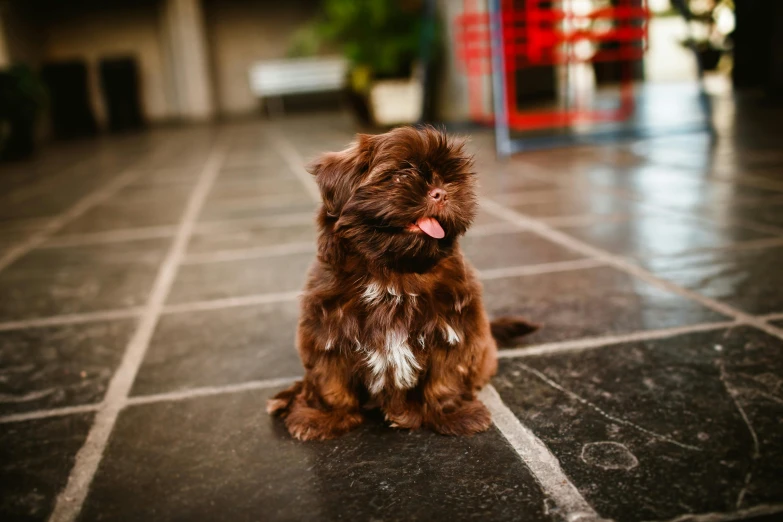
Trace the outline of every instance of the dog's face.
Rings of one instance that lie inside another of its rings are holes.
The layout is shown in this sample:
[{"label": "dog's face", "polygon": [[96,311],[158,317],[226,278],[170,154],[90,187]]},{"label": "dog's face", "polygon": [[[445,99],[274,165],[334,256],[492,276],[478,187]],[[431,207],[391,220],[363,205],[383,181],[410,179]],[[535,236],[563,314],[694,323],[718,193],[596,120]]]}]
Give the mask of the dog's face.
[{"label": "dog's face", "polygon": [[378,136],[362,135],[345,151],[323,155],[310,168],[321,190],[323,205],[320,218],[323,231],[320,252],[327,258],[340,258],[333,250],[344,248],[381,267],[405,271],[422,271],[451,252],[457,238],[466,232],[475,216],[477,205],[472,158],[463,151],[463,144],[430,127],[421,128],[403,127]]}]

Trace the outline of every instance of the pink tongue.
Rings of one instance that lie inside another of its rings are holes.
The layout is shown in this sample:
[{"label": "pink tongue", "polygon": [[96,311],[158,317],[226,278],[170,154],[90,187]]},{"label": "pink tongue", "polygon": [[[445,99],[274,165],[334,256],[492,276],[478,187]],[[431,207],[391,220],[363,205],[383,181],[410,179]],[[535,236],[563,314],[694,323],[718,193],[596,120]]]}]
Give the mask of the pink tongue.
[{"label": "pink tongue", "polygon": [[417,220],[416,224],[422,231],[433,238],[440,239],[444,237],[445,233],[438,221],[436,219],[429,217],[424,217]]}]

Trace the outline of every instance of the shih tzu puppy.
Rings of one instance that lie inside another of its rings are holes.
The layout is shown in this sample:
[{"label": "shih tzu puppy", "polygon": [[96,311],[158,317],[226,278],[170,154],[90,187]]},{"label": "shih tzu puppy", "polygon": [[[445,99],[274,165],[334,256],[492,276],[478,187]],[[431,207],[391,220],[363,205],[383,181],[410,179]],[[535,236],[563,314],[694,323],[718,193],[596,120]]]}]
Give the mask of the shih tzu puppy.
[{"label": "shih tzu puppy", "polygon": [[304,378],[268,401],[267,412],[283,417],[290,434],[301,440],[333,438],[362,424],[364,409],[379,407],[392,427],[411,429],[426,427],[446,435],[468,435],[489,429],[490,413],[475,395],[497,370],[497,345],[536,329],[521,319],[506,318],[490,323],[482,304],[482,289],[474,271],[464,257],[457,242],[470,225],[478,209],[472,158],[464,152],[464,145],[433,128],[402,127],[380,135],[359,135],[346,151],[325,154],[309,167],[319,187],[323,202],[317,219],[320,230],[317,259],[306,282],[298,330],[298,350],[306,372]]}]

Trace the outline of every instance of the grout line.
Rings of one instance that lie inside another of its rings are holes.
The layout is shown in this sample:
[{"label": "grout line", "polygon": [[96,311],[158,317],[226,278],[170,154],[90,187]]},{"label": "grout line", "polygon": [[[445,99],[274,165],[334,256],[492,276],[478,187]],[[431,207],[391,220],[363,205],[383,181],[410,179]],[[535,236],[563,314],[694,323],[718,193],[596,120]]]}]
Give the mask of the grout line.
[{"label": "grout line", "polygon": [[[145,160],[141,159],[119,171],[111,181],[91,191],[84,196],[64,212],[51,218],[42,218],[38,220],[40,224],[27,239],[23,241],[5,253],[0,260],[0,270],[4,269],[31,250],[35,248],[42,247],[45,242],[67,224],[85,213],[105,200],[113,196],[120,190],[136,180],[146,172],[144,168],[138,167]],[[168,153],[177,146],[177,141],[170,140],[165,145],[161,146],[152,154],[153,158]]]},{"label": "grout line", "polygon": [[[261,152],[269,153],[271,151],[256,151],[255,157],[251,157],[249,161],[238,161],[229,159],[222,169],[225,170],[247,170],[256,169],[258,170],[274,168],[280,165],[279,164],[265,159],[261,156]],[[225,182],[225,180],[221,180],[221,182]]]},{"label": "grout line", "polygon": [[315,212],[283,214],[271,214],[267,216],[258,216],[243,218],[209,221],[205,221],[198,223],[195,232],[197,235],[224,228],[238,225],[248,224],[253,225],[257,224],[264,225],[270,228],[281,228],[305,225],[314,225],[315,221]]},{"label": "grout line", "polygon": [[[46,189],[50,190],[60,184],[64,183],[73,171],[84,170],[96,159],[93,155],[88,158],[76,161],[55,173],[36,180],[32,180],[32,185],[26,185],[13,188],[7,195],[16,201],[28,197],[36,191],[41,191]],[[144,168],[134,168],[139,174],[139,176],[160,171],[165,171],[169,169]],[[177,142],[171,139],[172,145],[176,146]]]},{"label": "grout line", "polygon": [[162,179],[167,181],[172,180],[186,180],[195,183],[197,178],[188,174],[184,174],[179,176],[167,177],[166,174],[181,174],[184,172],[191,172],[191,169],[187,167],[158,167],[152,166],[141,169],[145,175],[163,175],[163,178],[153,178],[154,181],[159,181]]},{"label": "grout line", "polygon": [[[41,192],[45,190],[49,190],[61,183],[73,172],[83,168],[93,162],[95,158],[91,156],[80,160],[75,160],[55,174],[32,180],[32,184],[25,184],[14,187],[5,195],[12,200],[18,201],[29,197],[37,192]],[[40,174],[40,170],[35,174]]]},{"label": "grout line", "polygon": [[636,332],[625,334],[586,338],[505,349],[499,349],[498,358],[519,358],[591,349],[629,342],[656,340],[690,333],[705,332],[744,325],[745,323],[737,321],[723,321],[712,323],[704,323],[686,326]]},{"label": "grout line", "polygon": [[768,237],[764,238],[740,241],[721,245],[691,249],[676,253],[664,254],[655,254],[655,260],[675,258],[679,259],[683,256],[687,256],[703,254],[707,254],[715,252],[728,252],[758,249],[771,248],[779,246],[783,246],[783,237]]},{"label": "grout line", "polygon": [[472,237],[484,237],[498,235],[511,234],[523,232],[518,227],[511,223],[503,222],[497,222],[495,223],[490,223],[471,227],[465,237],[469,240]]},{"label": "grout line", "polygon": [[[726,321],[714,323],[705,323],[680,327],[647,331],[641,331],[622,335],[587,338],[500,350],[498,356],[502,359],[510,359],[600,348],[627,342],[641,341],[661,339],[690,333],[705,332],[740,326],[745,323]],[[300,377],[285,377],[262,380],[250,381],[237,384],[196,388],[152,395],[143,395],[128,398],[125,404],[133,405],[184,399],[203,396],[238,392],[248,390],[270,388],[288,384]],[[0,424],[94,411],[99,408],[100,404],[93,404],[42,410],[0,416]],[[770,315],[783,317],[783,313]]]},{"label": "grout line", "polygon": [[243,382],[243,383],[219,386],[212,386],[195,388],[162,393],[151,395],[147,395],[135,396],[128,399],[126,403],[129,406],[165,402],[178,401],[201,397],[235,393],[246,391],[266,389],[289,385],[294,381],[301,378],[301,375],[296,377],[285,377]]},{"label": "grout line", "polygon": [[491,412],[494,424],[520,457],[542,489],[555,505],[563,520],[583,522],[602,520],[563,471],[558,460],[541,440],[530,429],[523,425],[515,415],[503,402],[493,385],[488,385],[479,393],[479,398]]},{"label": "grout line", "polygon": [[58,495],[54,509],[49,519],[52,522],[71,522],[78,516],[98,467],[119,414],[128,396],[147,349],[184,254],[196,220],[224,160],[224,152],[220,149],[213,149],[191,193],[181,219],[180,225],[165,258],[161,264],[136,330],[127,347],[121,362],[108,386],[104,400],[97,412],[93,425],[83,445],[77,454],[66,486]]},{"label": "grout line", "polygon": [[[714,178],[723,181],[727,181],[756,188],[761,188],[773,192],[779,192],[783,191],[783,183],[761,176],[758,174],[751,174],[737,178]],[[780,201],[780,196],[770,196],[768,201],[774,203]]]},{"label": "grout line", "polygon": [[[298,298],[299,292],[282,292],[284,293],[261,294],[223,299],[200,301],[165,306],[163,313],[181,313],[190,311],[209,310],[241,306],[291,301]],[[0,323],[0,331],[44,326],[79,323],[120,318],[132,317],[139,314],[139,309],[111,311],[48,317]],[[584,259],[576,261],[494,269],[482,272],[482,278],[488,280],[497,278],[530,275],[613,264],[604,261]],[[248,249],[247,253],[240,250],[190,255],[183,263],[209,262],[208,257],[227,255],[227,258],[238,259],[271,255],[264,247],[260,249]],[[515,220],[509,223],[491,223],[478,228],[479,236],[508,233],[514,230],[525,230],[529,228]],[[224,225],[247,221],[259,221],[256,217],[249,220],[229,220],[196,224],[196,228],[216,228]],[[747,241],[747,247],[761,246],[775,244],[782,240],[778,237]],[[309,223],[313,217],[309,214],[295,214],[296,219],[306,219]],[[278,216],[280,220],[279,225],[283,225],[291,216]],[[493,201],[488,200],[489,205],[499,205]],[[164,227],[150,227],[158,230]],[[130,232],[131,228],[121,233]],[[306,248],[302,242],[301,249]],[[508,216],[500,216],[507,220]],[[263,218],[262,222],[269,221]],[[765,321],[770,319],[760,318]]]},{"label": "grout line", "polygon": [[759,317],[762,319],[766,321],[772,321],[779,320],[783,319],[783,313],[772,313]]},{"label": "grout line", "polygon": [[[1,227],[3,231],[27,232],[39,229],[46,225],[48,218],[44,217],[32,217],[30,218],[24,218],[14,219],[8,222]],[[7,226],[13,223],[13,226]]]},{"label": "grout line", "polygon": [[732,522],[747,519],[754,519],[758,517],[783,513],[783,504],[762,504],[750,508],[732,511],[733,512],[716,512],[696,514],[684,514],[663,522]]},{"label": "grout line", "polygon": [[[176,233],[177,226],[166,226],[145,227],[111,230],[103,232],[71,234],[53,237],[39,247],[41,248],[57,248],[148,239],[153,239],[171,237]],[[196,226],[192,235],[201,235],[220,230],[226,227],[260,224],[268,228],[281,228],[313,224],[315,220],[314,213],[298,213],[294,214],[274,214],[270,216],[232,219],[200,222]]]},{"label": "grout line", "polygon": [[[692,213],[674,208],[645,201],[643,197],[632,191],[596,184],[591,184],[591,188],[603,193],[636,203],[640,208],[672,216],[680,217],[725,228],[727,225],[706,216],[696,213]],[[738,220],[735,224],[746,229],[779,237],[783,234],[783,228],[767,225],[749,220]],[[528,163],[526,174],[534,179],[553,182],[553,177],[545,172],[543,168],[537,165]],[[566,182],[560,178],[554,180],[560,190],[569,188]],[[764,201],[760,201],[756,204],[766,203]]]},{"label": "grout line", "polygon": [[[133,168],[143,160],[139,160],[133,165],[123,170],[111,181],[88,193],[63,213],[50,219],[45,225],[31,234],[28,238],[6,252],[0,259],[0,272],[33,249],[41,245],[57,232],[70,222],[81,216],[94,207],[114,195],[120,190],[141,176],[145,170]],[[152,155],[160,155],[174,147],[176,143],[170,142]]]},{"label": "grout line", "polygon": [[302,295],[301,291],[260,294],[255,294],[244,296],[210,300],[190,302],[185,303],[168,305],[163,308],[162,314],[171,314],[213,310],[262,304],[270,304],[287,302],[296,300]]},{"label": "grout line", "polygon": [[[501,359],[509,359],[600,348],[628,342],[660,339],[690,333],[705,332],[740,326],[745,323],[727,321],[716,323],[708,323],[665,329],[637,332],[622,335],[588,338],[509,349],[501,349],[498,354]],[[299,378],[294,376],[244,382],[236,384],[202,387],[163,393],[130,397],[125,401],[123,405],[133,405],[182,400],[199,397],[240,392],[250,390],[263,389],[286,385]],[[37,410],[23,413],[0,416],[0,424],[89,412],[99,409],[100,403],[43,410]]]},{"label": "grout line", "polygon": [[[122,404],[121,409],[130,406],[183,400],[201,397],[272,388],[288,385],[302,376],[284,377],[244,382],[236,384],[201,387],[156,394],[135,396],[127,398]],[[102,403],[81,405],[33,411],[0,416],[0,424],[21,422],[97,411],[102,407]]]},{"label": "grout line", "polygon": [[589,214],[569,215],[541,218],[539,218],[541,222],[553,227],[579,227],[597,224],[625,222],[630,221],[632,215],[628,213],[619,213],[595,214]]},{"label": "grout line", "polygon": [[[600,348],[622,343],[661,339],[690,333],[705,332],[740,326],[745,323],[731,321],[713,323],[705,323],[680,327],[647,331],[641,331],[628,334],[580,339],[514,348],[500,350],[498,356],[502,359],[510,359]],[[298,377],[285,377],[221,386],[199,388],[158,394],[132,397],[127,400],[127,404],[142,404],[172,400],[177,400],[200,396],[228,393],[252,389],[263,389],[288,384]],[[99,405],[88,405],[60,408],[48,410],[39,410],[26,413],[8,415],[0,417],[0,423],[12,422],[78,413],[97,410]],[[771,314],[775,316],[783,316],[783,314]]]},{"label": "grout line", "polygon": [[42,410],[38,410],[22,413],[12,414],[0,416],[0,424],[19,422],[71,415],[96,411],[100,406],[100,404],[88,404],[86,405],[81,405]]},{"label": "grout line", "polygon": [[[490,409],[501,432],[509,441],[536,478],[558,507],[568,514],[564,517],[570,521],[583,520],[599,520],[600,518],[594,510],[581,495],[578,490],[568,479],[563,472],[557,459],[540,440],[531,431],[524,427],[508,408],[504,404],[493,387],[489,385],[482,393],[482,398]],[[311,178],[303,179],[303,173],[298,168],[301,157],[291,143],[278,136],[278,150],[282,150],[286,160],[311,194],[315,187]]]},{"label": "grout line", "polygon": [[51,236],[70,222],[79,217],[95,206],[111,196],[139,176],[139,172],[128,168],[111,181],[85,196],[63,213],[53,218],[40,229],[34,232],[26,239],[10,249],[0,259],[0,271],[4,269],[29,252],[43,243]]},{"label": "grout line", "polygon": [[309,204],[309,201],[301,199],[289,193],[283,193],[264,196],[224,197],[210,200],[210,208],[231,208],[249,206],[266,209],[286,208],[295,205]]},{"label": "grout line", "polygon": [[[300,290],[295,291],[264,293],[232,297],[185,302],[165,305],[161,314],[171,314],[213,310],[262,304],[282,303],[296,300],[303,294]],[[86,323],[107,320],[130,318],[139,316],[143,309],[139,307],[125,309],[109,310],[0,322],[0,331],[5,331],[39,327]],[[579,260],[548,263],[491,269],[480,272],[480,279],[489,280],[508,277],[519,277],[605,266],[604,262],[593,259],[583,259]],[[215,259],[205,260],[195,256],[184,258],[181,265],[219,261]],[[315,252],[313,246],[301,252]],[[252,257],[237,256],[230,259],[244,259]],[[284,255],[279,253],[267,253],[267,255]],[[254,254],[253,258],[262,257]]]},{"label": "grout line", "polygon": [[[219,309],[254,305],[278,303],[297,300],[302,294],[301,290],[275,293],[252,294],[244,296],[171,304],[164,307],[163,313],[168,314]],[[607,265],[604,261],[592,259],[583,259],[574,261],[556,262],[488,270],[480,273],[480,280],[488,280],[506,277],[516,277],[589,268]]]},{"label": "grout line", "polygon": [[[496,390],[490,385],[482,393],[482,399],[492,412],[499,430],[508,440],[558,507],[566,512],[569,520],[591,520],[600,518],[562,471],[556,458],[536,436],[517,419],[508,407],[503,404]],[[254,381],[233,385],[200,388],[129,398],[120,406],[152,403],[164,401],[173,401],[225,393],[234,393],[247,390],[262,389],[288,384],[293,378],[281,378],[261,381]],[[175,313],[198,309],[187,307],[206,306],[210,309],[219,302],[226,303],[247,302],[261,298],[262,300],[279,298],[283,296],[297,295],[300,293],[288,292],[290,293],[272,294],[193,303],[163,307],[161,302],[159,313]],[[53,412],[64,415],[103,408],[103,405],[87,405],[8,416],[0,418],[0,422],[14,422],[5,419],[49,412],[46,416],[54,416]],[[673,330],[705,331],[720,327],[716,325],[730,326],[744,323],[740,321],[716,323],[648,332],[642,332],[638,335],[675,331]],[[783,512],[783,506],[758,506],[742,512],[750,515]],[[687,518],[680,517],[675,520],[694,520],[713,520],[711,513],[706,515],[692,515]],[[589,344],[600,340],[609,340],[609,344],[615,344],[611,339],[624,336],[611,336],[611,337],[582,340],[585,344],[585,348],[594,347]],[[589,261],[599,267],[609,262],[598,259],[587,259],[582,262]],[[530,349],[542,348],[558,344],[562,345],[567,343],[553,343],[549,345],[541,345]],[[181,236],[186,224],[184,220],[177,237]],[[59,316],[66,317],[86,316],[91,314],[75,314],[71,316]],[[547,264],[529,266],[533,270],[537,267],[543,267]],[[239,306],[234,303],[216,307]],[[549,263],[548,265],[560,265],[564,263]],[[733,518],[722,518],[719,520],[732,520]],[[519,271],[529,267],[518,267]],[[176,262],[172,271],[176,272]],[[525,458],[533,458],[532,463]],[[694,329],[703,326],[704,330]],[[188,242],[185,236],[185,247]],[[110,312],[109,313],[119,313],[124,311]],[[759,509],[757,508],[769,508],[769,510]],[[74,515],[78,515],[78,508]],[[139,313],[137,309],[133,314]],[[783,314],[770,314],[783,316]]]},{"label": "grout line", "polygon": [[[297,300],[302,294],[301,290],[295,291],[264,293],[241,296],[185,302],[165,305],[162,310],[161,314],[173,314],[266,304],[283,303]],[[124,309],[110,310],[0,322],[0,331],[16,330],[20,329],[84,323],[136,317],[142,314],[143,309],[139,307]],[[606,262],[587,258],[579,260],[528,265],[485,270],[479,273],[481,280],[490,280],[511,277],[519,277],[606,266]],[[196,259],[185,257],[181,265],[221,261],[228,259]],[[230,259],[245,259],[251,257],[237,256]],[[311,247],[301,252],[313,252],[315,248]],[[267,255],[284,255],[281,253],[267,253]],[[262,257],[254,254],[253,258]]]},{"label": "grout line", "polygon": [[70,314],[38,318],[26,319],[4,322],[0,322],[0,331],[16,330],[20,329],[42,327],[77,324],[108,320],[123,319],[135,317],[141,313],[142,309],[138,307],[134,308]]},{"label": "grout line", "polygon": [[783,245],[783,237],[770,237],[759,239],[740,241],[721,246],[718,246],[707,249],[703,249],[691,251],[692,252],[730,251],[737,251],[757,249],[780,246]]},{"label": "grout line", "polygon": [[203,264],[242,260],[265,258],[307,253],[314,253],[316,250],[316,245],[314,241],[308,242],[296,242],[242,249],[222,250],[187,255],[183,262],[183,265]]},{"label": "grout line", "polygon": [[[761,226],[765,229],[761,230],[757,224],[738,223],[739,226],[761,233],[774,234],[770,237],[733,242],[725,244],[685,250],[676,254],[671,254],[672,257],[717,251],[729,251],[773,247],[783,245],[782,228]],[[612,213],[610,214],[593,214],[571,215],[535,218],[539,221],[555,228],[567,228],[608,223],[615,223],[628,221],[634,217],[629,213]],[[615,195],[619,198],[634,201],[644,211],[685,218],[706,223],[720,227],[727,226],[705,217],[647,203],[642,203],[617,192],[618,191],[597,187],[596,190]],[[669,255],[656,255],[658,259]],[[495,202],[508,207],[504,202]],[[513,211],[517,212],[514,208],[509,207]]]},{"label": "grout line", "polygon": [[[161,314],[173,314],[197,311],[205,311],[262,304],[270,304],[294,301],[301,295],[301,291],[290,291],[255,294],[233,297],[184,302],[165,305]],[[136,307],[127,309],[109,310],[0,322],[0,331],[94,322],[108,320],[131,318],[140,315],[142,308]],[[481,281],[510,277],[520,277],[565,271],[610,266],[607,262],[596,259],[587,258],[579,260],[507,267],[485,270],[480,272]],[[606,340],[606,344],[645,339],[647,335],[664,337],[692,331],[701,331],[702,324],[618,335],[572,340],[540,345],[541,350],[551,345],[553,350],[569,350],[578,348],[583,342],[587,346]],[[516,351],[525,351],[524,356],[536,350],[539,346],[530,346],[502,350],[500,357],[515,357]],[[773,313],[756,317],[760,321],[772,321],[783,319],[783,313]],[[746,321],[739,320],[717,323],[704,323],[705,332],[712,325],[753,324]]]},{"label": "grout line", "polygon": [[[670,216],[683,218],[707,224],[713,225],[720,228],[726,228],[730,225],[700,214],[663,206],[644,201],[641,196],[636,197],[628,196],[628,198],[635,202],[640,208]],[[741,219],[737,219],[734,224],[739,227],[759,233],[775,236],[779,238],[783,233],[783,229],[777,227],[755,222],[751,220]]]},{"label": "grout line", "polygon": [[[744,323],[728,322],[706,323],[674,328],[636,332],[629,334],[581,339],[509,349],[501,349],[498,355],[502,359],[520,358],[572,351],[594,349],[627,342],[660,339],[688,333],[705,332],[740,326]],[[243,382],[236,384],[202,387],[150,395],[141,395],[128,398],[123,405],[133,405],[182,400],[199,397],[240,392],[250,390],[263,389],[286,385],[300,377],[282,377],[269,379]],[[96,411],[101,404],[83,405],[43,410],[0,416],[0,424]]]},{"label": "grout line", "polygon": [[[562,198],[565,191],[562,185],[556,181],[550,179],[548,183],[554,183],[553,187],[532,190],[528,189],[520,189],[509,192],[503,190],[503,186],[495,186],[493,192],[502,194],[502,203],[510,205],[531,205],[551,203],[555,203]],[[494,197],[491,191],[486,191],[486,197]],[[530,176],[536,180],[543,180],[543,178]]]},{"label": "grout line", "polygon": [[40,248],[58,248],[118,242],[138,240],[165,238],[173,236],[176,232],[177,226],[158,226],[151,227],[120,229],[102,232],[64,235],[51,238],[44,244]]},{"label": "grout line", "polygon": [[[187,256],[183,264],[200,264],[249,259],[283,256],[293,254],[309,253],[316,252],[317,248],[315,241],[286,243],[263,246],[194,253]],[[470,237],[476,238],[525,232],[512,223],[492,223],[471,229]]]},{"label": "grout line", "polygon": [[[188,254],[183,264],[201,264],[281,256],[316,252],[317,248],[315,241],[301,242],[286,243],[255,247],[211,251]],[[493,223],[478,227],[471,231],[470,237],[476,238],[525,232],[512,223]]]},{"label": "grout line", "polygon": [[762,320],[725,304],[706,297],[661,278],[624,258],[588,244],[536,220],[507,208],[491,200],[484,200],[484,207],[487,211],[517,224],[521,227],[534,232],[540,236],[572,250],[603,261],[617,269],[647,282],[657,287],[699,303],[707,308],[734,319],[754,326],[783,340],[783,330],[768,324]]},{"label": "grout line", "polygon": [[279,130],[267,128],[265,131],[269,139],[275,146],[273,147],[285,161],[291,171],[303,185],[310,197],[316,203],[320,205],[321,199],[320,191],[313,177],[305,170],[302,157],[289,140],[285,138]]},{"label": "grout line", "polygon": [[479,270],[479,276],[482,281],[505,278],[525,276],[593,268],[607,265],[604,261],[591,258],[586,258],[577,260],[547,263],[483,270]]}]

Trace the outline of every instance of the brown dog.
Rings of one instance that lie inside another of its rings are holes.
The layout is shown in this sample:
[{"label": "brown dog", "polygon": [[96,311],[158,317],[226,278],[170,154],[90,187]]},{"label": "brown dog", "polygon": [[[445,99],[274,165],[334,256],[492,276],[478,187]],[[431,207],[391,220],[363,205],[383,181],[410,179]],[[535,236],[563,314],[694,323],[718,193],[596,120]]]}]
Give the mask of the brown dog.
[{"label": "brown dog", "polygon": [[424,425],[442,434],[465,435],[487,430],[491,421],[489,412],[474,394],[497,372],[497,340],[507,340],[535,329],[525,321],[505,318],[490,324],[482,305],[481,286],[458,246],[458,238],[465,233],[478,210],[472,158],[463,151],[463,144],[430,127],[419,129],[407,127],[376,136],[361,135],[343,152],[325,154],[310,167],[324,199],[318,217],[319,228],[318,257],[305,288],[298,331],[298,349],[306,371],[305,378],[268,401],[267,412],[283,416],[291,435],[301,440],[333,438],[354,428],[363,421],[362,408],[379,407],[393,427],[414,429]]}]

